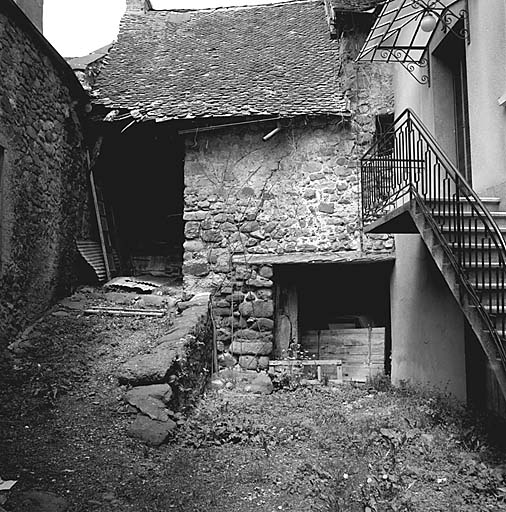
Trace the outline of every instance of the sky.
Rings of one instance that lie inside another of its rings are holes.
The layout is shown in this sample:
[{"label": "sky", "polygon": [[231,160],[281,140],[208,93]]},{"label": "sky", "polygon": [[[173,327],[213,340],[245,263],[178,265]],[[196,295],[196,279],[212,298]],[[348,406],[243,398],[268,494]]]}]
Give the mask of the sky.
[{"label": "sky", "polygon": [[[63,57],[77,57],[89,54],[93,51],[112,42],[117,36],[120,20],[125,10],[125,0],[44,0],[44,35],[59,52]],[[188,9],[211,8],[221,6],[243,5],[278,2],[288,0],[152,0],[153,9]]]}]

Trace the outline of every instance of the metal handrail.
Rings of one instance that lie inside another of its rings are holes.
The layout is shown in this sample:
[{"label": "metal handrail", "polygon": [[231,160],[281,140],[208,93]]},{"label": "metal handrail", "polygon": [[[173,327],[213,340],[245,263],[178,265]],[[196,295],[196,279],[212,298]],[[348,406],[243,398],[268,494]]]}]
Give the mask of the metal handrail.
[{"label": "metal handrail", "polygon": [[417,205],[432,229],[455,270],[457,277],[485,324],[495,344],[498,356],[506,370],[506,305],[505,301],[506,289],[506,244],[497,224],[483,202],[437,143],[435,139],[412,110],[406,109],[394,122],[392,130],[374,144],[361,158],[362,213],[364,224],[368,224],[394,210],[409,201]]}]

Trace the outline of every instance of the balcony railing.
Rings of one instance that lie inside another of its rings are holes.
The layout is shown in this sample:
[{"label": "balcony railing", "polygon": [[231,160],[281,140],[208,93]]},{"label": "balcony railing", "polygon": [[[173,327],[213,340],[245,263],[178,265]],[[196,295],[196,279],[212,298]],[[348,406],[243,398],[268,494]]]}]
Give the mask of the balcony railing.
[{"label": "balcony railing", "polygon": [[364,225],[369,224],[408,202],[412,208],[423,214],[446,254],[456,273],[459,283],[468,294],[470,304],[476,308],[494,342],[498,356],[506,370],[506,352],[504,342],[506,338],[506,305],[505,301],[506,247],[503,237],[493,217],[481,200],[439,146],[434,138],[414,113],[408,109],[397,118],[392,130],[374,144],[361,160],[362,213]]}]

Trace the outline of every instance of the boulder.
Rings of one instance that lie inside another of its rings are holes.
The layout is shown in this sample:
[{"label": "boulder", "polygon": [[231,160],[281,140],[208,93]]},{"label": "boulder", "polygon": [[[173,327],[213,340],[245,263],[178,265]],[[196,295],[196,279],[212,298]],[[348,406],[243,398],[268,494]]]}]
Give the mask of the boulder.
[{"label": "boulder", "polygon": [[159,344],[148,353],[135,356],[120,366],[117,373],[120,384],[141,385],[165,383],[166,378],[177,365],[179,360],[184,357],[185,341],[185,336],[192,332],[198,322],[207,312],[208,294],[199,294],[188,301],[188,306],[182,315],[176,317],[169,333],[162,337]]},{"label": "boulder", "polygon": [[241,303],[238,308],[240,313],[243,317],[248,318],[253,315],[253,307],[252,302],[246,301],[242,303]]},{"label": "boulder", "polygon": [[237,361],[233,355],[227,352],[220,354],[218,358],[218,361],[220,368],[233,368],[237,363]]},{"label": "boulder", "polygon": [[262,318],[258,318],[252,323],[251,327],[252,329],[256,329],[259,331],[272,331],[274,327],[274,322],[272,319]]},{"label": "boulder", "polygon": [[169,419],[170,420],[164,422],[151,419],[143,415],[138,415],[135,421],[128,429],[128,436],[139,439],[146,444],[152,446],[158,446],[165,442],[171,433],[175,430],[177,426],[175,422]]},{"label": "boulder", "polygon": [[266,356],[260,356],[258,362],[258,369],[263,370],[267,370],[269,367],[270,357]]},{"label": "boulder", "polygon": [[248,370],[256,370],[258,366],[258,358],[252,355],[241,355],[239,358],[239,364],[243,369]]},{"label": "boulder", "polygon": [[273,300],[258,300],[253,302],[252,301],[253,311],[253,316],[263,318],[273,318],[274,309]]},{"label": "boulder", "polygon": [[259,275],[264,278],[269,279],[273,277],[273,271],[272,267],[268,266],[262,266],[259,271]]},{"label": "boulder", "polygon": [[13,512],[65,512],[68,507],[66,500],[53,493],[40,491],[29,491],[16,495],[8,501],[9,509]]},{"label": "boulder", "polygon": [[121,384],[129,383],[130,384],[143,384],[162,383],[171,367],[173,367],[175,362],[180,356],[182,347],[176,343],[170,342],[164,342],[156,347],[151,353],[143,354],[134,357],[122,365],[118,371],[118,379]]},{"label": "boulder", "polygon": [[249,340],[254,341],[261,340],[264,336],[263,334],[257,331],[250,329],[240,329],[235,333],[234,337],[238,340]]},{"label": "boulder", "polygon": [[245,392],[250,392],[256,394],[271,394],[274,388],[271,380],[269,376],[264,373],[260,373],[251,383],[251,384],[245,387]]},{"label": "boulder", "polygon": [[125,398],[126,402],[135,407],[144,414],[155,420],[166,421],[169,419],[167,412],[166,406],[170,401],[172,397],[172,388],[167,384],[161,384],[155,385],[137,387],[130,390],[126,393]]},{"label": "boulder", "polygon": [[273,281],[269,279],[259,276],[255,277],[257,278],[248,279],[246,282],[247,285],[250,286],[257,288],[268,288],[273,286]]},{"label": "boulder", "polygon": [[242,355],[249,354],[258,356],[263,355],[270,355],[273,349],[273,345],[272,341],[249,341],[245,342],[235,341],[230,345],[230,351],[234,354],[238,354]]}]

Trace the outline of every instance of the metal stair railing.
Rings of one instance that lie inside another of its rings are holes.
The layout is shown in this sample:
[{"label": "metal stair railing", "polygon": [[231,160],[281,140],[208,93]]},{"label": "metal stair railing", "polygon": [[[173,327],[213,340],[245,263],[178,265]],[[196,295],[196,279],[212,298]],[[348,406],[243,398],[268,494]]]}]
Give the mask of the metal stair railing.
[{"label": "metal stair railing", "polygon": [[506,371],[505,337],[506,333],[506,306],[505,301],[506,245],[498,226],[485,205],[439,146],[435,139],[412,110],[406,109],[394,122],[393,129],[371,147],[361,159],[362,218],[365,226],[408,202],[412,205],[416,204],[433,231],[456,273],[459,283],[467,292],[471,303],[476,308],[493,340],[503,367]]}]

